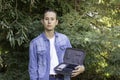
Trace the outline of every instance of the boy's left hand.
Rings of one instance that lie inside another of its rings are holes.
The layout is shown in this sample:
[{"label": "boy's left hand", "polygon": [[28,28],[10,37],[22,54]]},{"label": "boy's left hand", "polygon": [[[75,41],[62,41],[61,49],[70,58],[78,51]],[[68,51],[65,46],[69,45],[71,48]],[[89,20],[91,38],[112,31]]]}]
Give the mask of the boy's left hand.
[{"label": "boy's left hand", "polygon": [[85,71],[85,67],[82,65],[78,65],[78,66],[74,68],[76,69],[72,71],[71,77],[74,77]]}]

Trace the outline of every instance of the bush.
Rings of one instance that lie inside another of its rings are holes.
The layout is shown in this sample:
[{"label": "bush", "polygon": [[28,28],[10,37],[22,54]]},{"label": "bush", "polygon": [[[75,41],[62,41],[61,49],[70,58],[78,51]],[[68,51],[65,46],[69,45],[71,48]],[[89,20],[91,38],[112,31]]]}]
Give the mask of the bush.
[{"label": "bush", "polygon": [[120,66],[120,53],[119,55],[120,42],[119,40],[120,36],[119,32],[120,30],[119,26],[109,28],[103,27],[103,29],[100,29],[95,27],[91,25],[90,24],[91,21],[90,20],[89,18],[86,19],[81,16],[83,15],[79,15],[79,13],[72,11],[72,12],[63,16],[61,20],[63,22],[57,28],[59,31],[69,36],[70,39],[73,46],[74,47],[79,48],[85,50],[87,55],[86,54],[85,64],[86,70],[80,78],[80,80],[108,80],[108,79],[112,80],[116,80],[120,79],[120,70],[118,66]]}]

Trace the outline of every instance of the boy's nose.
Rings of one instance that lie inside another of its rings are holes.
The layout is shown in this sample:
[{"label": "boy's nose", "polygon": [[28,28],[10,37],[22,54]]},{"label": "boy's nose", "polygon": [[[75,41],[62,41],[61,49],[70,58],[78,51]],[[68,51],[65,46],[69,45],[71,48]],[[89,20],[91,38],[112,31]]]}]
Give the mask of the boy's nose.
[{"label": "boy's nose", "polygon": [[52,23],[50,22],[52,21],[48,20],[48,24]]}]

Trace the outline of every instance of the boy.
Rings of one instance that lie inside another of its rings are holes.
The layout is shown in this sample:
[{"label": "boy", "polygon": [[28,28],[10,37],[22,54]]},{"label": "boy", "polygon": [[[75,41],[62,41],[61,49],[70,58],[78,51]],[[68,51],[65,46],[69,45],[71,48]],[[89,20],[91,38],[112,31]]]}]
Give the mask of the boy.
[{"label": "boy", "polygon": [[[29,55],[29,68],[30,80],[64,80],[64,76],[62,75],[56,74],[54,70],[54,69],[59,63],[63,62],[63,59],[64,53],[66,49],[66,48],[71,47],[70,41],[69,40],[67,36],[63,34],[56,32],[55,33],[55,28],[58,23],[57,17],[57,13],[55,11],[51,10],[47,10],[44,12],[44,16],[42,20],[41,21],[44,26],[44,32],[30,42]],[[73,72],[71,76],[72,77],[74,77],[78,75],[84,71],[84,66],[79,66],[81,65],[77,66],[75,70]]]}]

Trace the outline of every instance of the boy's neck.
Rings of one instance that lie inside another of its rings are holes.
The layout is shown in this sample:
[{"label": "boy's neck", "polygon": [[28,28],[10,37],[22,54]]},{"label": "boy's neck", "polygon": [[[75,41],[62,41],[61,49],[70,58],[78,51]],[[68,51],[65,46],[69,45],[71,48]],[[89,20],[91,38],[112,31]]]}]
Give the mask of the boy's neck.
[{"label": "boy's neck", "polygon": [[54,37],[54,31],[45,31],[45,34],[48,39],[50,39]]}]

